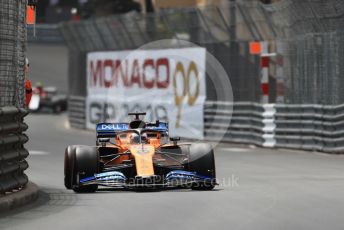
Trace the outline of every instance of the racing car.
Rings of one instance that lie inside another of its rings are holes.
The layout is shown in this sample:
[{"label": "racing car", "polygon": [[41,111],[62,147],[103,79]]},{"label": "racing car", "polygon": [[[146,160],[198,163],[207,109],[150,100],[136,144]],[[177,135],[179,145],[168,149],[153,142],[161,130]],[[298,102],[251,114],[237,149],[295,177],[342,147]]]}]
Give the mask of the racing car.
[{"label": "racing car", "polygon": [[38,85],[34,89],[33,87],[33,92],[31,100],[29,106],[29,110],[33,112],[35,112],[43,110],[49,110],[55,113],[59,113],[66,110],[67,108],[67,97],[64,95],[59,95],[56,88],[54,87],[44,87],[40,84],[36,84]]},{"label": "racing car", "polygon": [[217,185],[216,177],[214,153],[211,145],[206,143],[179,143],[181,138],[169,138],[169,132],[168,123],[157,121],[152,123],[141,120],[139,116],[143,116],[147,113],[129,113],[128,116],[136,116],[130,123],[101,123],[96,126],[96,146],[85,146],[77,145],[69,146],[65,149],[64,162],[64,183],[66,188],[74,190],[77,193],[87,192],[88,193],[97,191],[99,187],[107,187],[127,189],[152,189],[175,188],[186,188],[196,190],[211,190]]}]

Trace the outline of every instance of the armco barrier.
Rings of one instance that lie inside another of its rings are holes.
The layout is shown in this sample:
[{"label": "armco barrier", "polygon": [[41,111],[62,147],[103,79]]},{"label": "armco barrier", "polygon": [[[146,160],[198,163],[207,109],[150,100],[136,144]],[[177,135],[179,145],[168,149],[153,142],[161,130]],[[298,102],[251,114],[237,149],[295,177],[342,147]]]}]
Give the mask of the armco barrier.
[{"label": "armco barrier", "polygon": [[263,134],[264,123],[263,125],[263,115],[264,109],[261,105],[254,103],[239,103],[217,102],[212,102],[208,101],[205,106],[205,110],[204,114],[205,118],[205,139],[213,141],[217,141],[221,140],[225,142],[230,142],[263,145],[264,141]]},{"label": "armco barrier", "polygon": [[86,108],[85,97],[75,96],[70,96],[68,99],[68,106],[69,122],[71,127],[76,128],[85,129],[86,127]]},{"label": "armco barrier", "polygon": [[308,105],[275,105],[276,111],[275,117],[276,129],[275,131],[276,147],[284,147],[307,150],[312,150],[335,153],[340,153],[344,152],[344,105],[334,106]]},{"label": "armco barrier", "polygon": [[10,192],[15,189],[18,189],[24,186],[28,183],[28,179],[24,172],[28,167],[28,164],[25,159],[29,154],[27,150],[22,146],[28,141],[28,137],[22,133],[27,130],[28,126],[23,122],[23,118],[29,113],[23,109],[19,109],[15,107],[4,107],[0,109],[0,193]]},{"label": "armco barrier", "polygon": [[[216,102],[207,102],[205,109],[205,121],[206,139],[218,141],[223,135],[222,141],[227,142],[253,144],[264,147],[277,148],[287,148],[334,153],[344,153],[344,105],[333,106],[311,105],[300,105],[268,104],[264,105],[253,103],[234,103],[232,117],[230,115],[230,103]],[[228,122],[231,122],[227,130],[220,129],[222,127],[228,127]],[[212,121],[216,121],[217,125],[211,125]]]},{"label": "armco barrier", "polygon": [[39,43],[46,43],[61,44],[65,42],[61,32],[58,24],[38,24],[34,27],[32,26],[28,26],[27,31],[27,38],[28,42]]},{"label": "armco barrier", "polygon": [[[344,105],[335,106],[307,105],[262,104],[247,102],[229,103],[231,102],[217,102],[207,101],[205,105],[204,117],[205,139],[211,141],[217,141],[234,143],[253,144],[259,146],[270,148],[287,148],[326,152],[333,153],[340,153],[344,152]],[[69,100],[69,119],[72,127],[81,128],[85,128],[85,99],[82,97],[71,97]]]}]

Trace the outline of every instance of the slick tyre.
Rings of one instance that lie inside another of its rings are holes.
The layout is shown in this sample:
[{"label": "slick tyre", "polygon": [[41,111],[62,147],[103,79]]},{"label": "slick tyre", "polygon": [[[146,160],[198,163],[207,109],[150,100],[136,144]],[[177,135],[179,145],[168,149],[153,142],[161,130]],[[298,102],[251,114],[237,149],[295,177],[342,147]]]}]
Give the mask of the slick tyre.
[{"label": "slick tyre", "polygon": [[62,106],[59,104],[57,104],[53,106],[53,112],[56,114],[60,114],[62,111]]},{"label": "slick tyre", "polygon": [[94,192],[98,189],[98,185],[81,185],[79,182],[81,179],[93,176],[99,172],[99,155],[96,147],[78,146],[75,150],[74,154],[72,156],[73,160],[72,171],[72,189],[77,193],[90,193]]},{"label": "slick tyre", "polygon": [[214,153],[211,145],[210,144],[202,143],[197,143],[195,144],[191,144],[189,148],[189,171],[194,172],[195,172],[199,175],[200,175],[212,178],[213,179],[210,179],[205,182],[195,183],[191,185],[191,189],[194,190],[211,190],[215,187],[216,183],[216,175],[215,162]]},{"label": "slick tyre", "polygon": [[72,189],[72,164],[73,164],[72,160],[72,156],[75,152],[75,150],[77,146],[69,146],[65,149],[64,160],[64,184],[67,189]]}]

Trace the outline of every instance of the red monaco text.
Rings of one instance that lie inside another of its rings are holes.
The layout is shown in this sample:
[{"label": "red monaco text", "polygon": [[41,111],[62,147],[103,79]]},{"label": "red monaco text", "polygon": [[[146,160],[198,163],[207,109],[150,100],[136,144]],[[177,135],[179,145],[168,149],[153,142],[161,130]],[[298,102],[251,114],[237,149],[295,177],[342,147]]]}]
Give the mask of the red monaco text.
[{"label": "red monaco text", "polygon": [[156,60],[150,59],[146,59],[140,62],[140,61],[136,59],[132,60],[114,60],[110,59],[100,60],[91,60],[89,63],[89,70],[90,76],[89,83],[89,87],[101,87],[108,88],[120,86],[128,87],[138,86],[136,87],[149,89],[156,88],[164,89],[169,87],[170,81],[170,69],[169,62],[167,58],[161,58]]}]

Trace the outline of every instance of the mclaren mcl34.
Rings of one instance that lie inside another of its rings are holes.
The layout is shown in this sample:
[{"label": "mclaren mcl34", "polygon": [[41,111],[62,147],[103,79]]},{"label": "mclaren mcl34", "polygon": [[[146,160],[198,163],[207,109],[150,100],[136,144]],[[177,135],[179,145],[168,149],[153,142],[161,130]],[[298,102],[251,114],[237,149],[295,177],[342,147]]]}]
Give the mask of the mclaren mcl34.
[{"label": "mclaren mcl34", "polygon": [[157,121],[153,123],[145,122],[139,118],[146,113],[130,113],[129,116],[136,116],[130,123],[104,123],[98,124],[96,128],[97,137],[96,146],[84,146],[78,145],[68,146],[65,151],[64,166],[64,184],[67,189],[71,189],[78,193],[85,192],[96,192],[100,186],[128,189],[146,189],[183,188],[197,190],[211,190],[217,185],[216,180],[214,153],[211,145],[206,143],[179,143],[181,138],[169,138],[168,123]]}]

